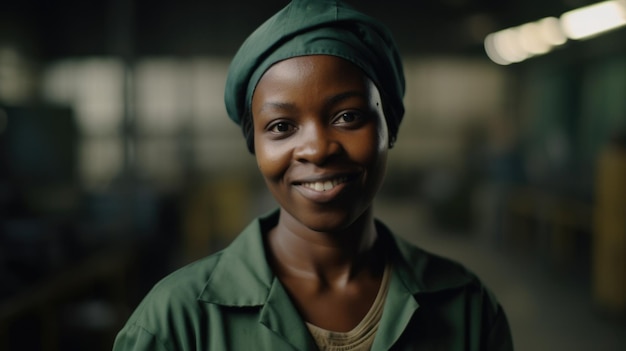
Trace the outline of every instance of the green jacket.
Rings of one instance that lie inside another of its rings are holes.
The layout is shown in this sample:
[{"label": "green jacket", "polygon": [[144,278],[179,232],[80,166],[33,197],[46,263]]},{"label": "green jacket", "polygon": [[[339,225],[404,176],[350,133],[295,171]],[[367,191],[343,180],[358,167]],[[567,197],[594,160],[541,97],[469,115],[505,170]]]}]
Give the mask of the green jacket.
[{"label": "green jacket", "polygon": [[[268,265],[261,236],[276,223],[278,216],[276,212],[271,215],[254,221],[224,250],[187,266],[173,273],[158,283],[140,304],[117,336],[113,349],[117,351],[161,350],[165,351],[216,350],[316,350],[315,343],[285,290]],[[377,222],[379,234],[387,243],[392,265],[392,275],[383,314],[372,350],[471,350],[475,351],[512,350],[511,336],[504,312],[494,297],[474,275],[458,264],[426,252],[393,236],[387,228]]]}]

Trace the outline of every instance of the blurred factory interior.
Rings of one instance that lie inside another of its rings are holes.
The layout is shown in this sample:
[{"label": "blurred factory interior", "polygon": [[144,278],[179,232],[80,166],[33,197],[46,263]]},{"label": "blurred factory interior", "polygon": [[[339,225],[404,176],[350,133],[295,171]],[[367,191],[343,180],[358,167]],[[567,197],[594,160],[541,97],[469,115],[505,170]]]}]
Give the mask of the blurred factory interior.
[{"label": "blurred factory interior", "polygon": [[[148,0],[4,0],[0,8],[0,350],[110,350],[115,333],[153,283],[175,268],[223,247],[254,217],[274,207],[238,128],[227,119],[222,97],[228,62],[244,38],[260,23],[285,4],[287,0],[174,1]],[[397,144],[391,152],[387,179],[376,203],[379,216],[397,233],[427,248],[458,260],[475,270],[499,297],[508,313],[518,350],[626,350],[626,27],[617,28],[583,38],[566,37],[567,30],[556,28],[562,39],[542,48],[511,56],[514,39],[498,40],[494,33],[529,23],[565,23],[563,14],[598,2],[591,0],[441,0],[405,1],[353,0],[347,2],[386,23],[394,34],[403,55],[407,80],[406,113]],[[626,20],[626,1],[610,1],[614,6],[608,17]],[[500,54],[495,43],[506,44]]]}]

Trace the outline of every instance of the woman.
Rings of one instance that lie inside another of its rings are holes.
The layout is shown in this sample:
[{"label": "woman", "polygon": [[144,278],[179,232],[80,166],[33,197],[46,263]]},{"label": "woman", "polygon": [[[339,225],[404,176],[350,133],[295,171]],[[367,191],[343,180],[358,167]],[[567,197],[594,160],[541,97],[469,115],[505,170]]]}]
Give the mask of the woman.
[{"label": "woman", "polygon": [[241,125],[250,151],[254,153],[262,176],[281,208],[251,223],[227,249],[174,272],[156,285],[136,310],[116,339],[114,350],[512,350],[510,332],[501,306],[473,274],[454,262],[429,254],[399,239],[373,217],[372,202],[385,176],[387,152],[394,143],[403,114],[404,80],[399,56],[387,29],[374,20],[337,1],[294,1],[267,21],[247,39],[231,63],[224,96],[230,118]]}]

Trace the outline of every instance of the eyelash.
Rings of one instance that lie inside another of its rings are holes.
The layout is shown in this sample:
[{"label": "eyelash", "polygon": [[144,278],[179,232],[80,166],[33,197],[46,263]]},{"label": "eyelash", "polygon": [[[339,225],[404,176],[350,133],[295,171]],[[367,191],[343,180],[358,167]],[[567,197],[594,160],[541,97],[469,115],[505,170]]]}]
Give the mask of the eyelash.
[{"label": "eyelash", "polygon": [[[284,134],[292,132],[295,127],[292,123],[285,121],[276,121],[268,126],[267,130],[272,133],[279,134]],[[288,130],[282,131],[276,129],[281,126],[283,126],[291,129]]]},{"label": "eyelash", "polygon": [[[354,111],[346,111],[340,113],[332,119],[331,123],[334,125],[338,125],[342,127],[349,128],[357,127],[364,121],[366,117],[361,113]],[[296,128],[294,124],[288,121],[278,120],[268,125],[267,131],[274,134],[283,136],[291,134]],[[282,127],[283,128],[287,128],[287,130],[278,130]],[[348,115],[351,120],[345,120]]]},{"label": "eyelash", "polygon": [[[348,124],[352,124],[357,122],[362,119],[362,116],[358,113],[350,111],[351,112],[343,112],[338,115],[334,120],[333,123]],[[353,120],[346,121],[344,117],[349,116],[353,118]],[[344,122],[339,122],[340,119],[344,119]]]}]

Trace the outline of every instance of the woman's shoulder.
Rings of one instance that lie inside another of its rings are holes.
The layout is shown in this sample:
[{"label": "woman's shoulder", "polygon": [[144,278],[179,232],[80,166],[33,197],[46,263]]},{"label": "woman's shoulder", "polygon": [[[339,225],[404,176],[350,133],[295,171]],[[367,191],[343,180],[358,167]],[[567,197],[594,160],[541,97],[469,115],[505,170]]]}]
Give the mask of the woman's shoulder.
[{"label": "woman's shoulder", "polygon": [[142,305],[156,303],[161,305],[165,302],[169,304],[176,302],[180,303],[189,302],[194,302],[200,294],[206,285],[215,267],[219,261],[223,252],[221,251],[188,264],[170,273],[157,282],[144,298]]},{"label": "woman's shoulder", "polygon": [[214,269],[218,263],[223,253],[223,250],[193,262],[189,263],[167,275],[154,285],[154,286],[147,296],[154,295],[167,295],[174,298],[178,295],[193,295],[197,297],[204,287],[209,279]]},{"label": "woman's shoulder", "polygon": [[403,275],[414,281],[422,292],[435,292],[473,285],[482,286],[480,279],[470,270],[463,264],[451,258],[432,252],[405,238],[394,233],[381,223],[378,223],[379,227],[386,236],[391,239],[390,250],[395,251],[390,254],[397,259],[394,260],[397,268],[403,271]]},{"label": "woman's shoulder", "polygon": [[223,252],[219,252],[184,266],[169,274],[156,283],[139,304],[130,317],[118,335],[116,343],[117,349],[130,349],[144,342],[150,344],[144,349],[155,349],[156,345],[167,345],[170,341],[166,335],[173,332],[182,335],[188,332],[185,328],[189,327],[193,330],[200,326],[203,318],[202,309],[198,308],[200,303],[198,298],[205,287],[216,265],[220,259]]},{"label": "woman's shoulder", "polygon": [[429,296],[434,299],[442,298],[461,297],[467,300],[480,301],[480,304],[495,313],[500,309],[498,300],[490,289],[475,272],[468,268],[462,263],[453,259],[426,250],[398,236],[393,236],[398,252],[396,264],[405,283],[416,286],[415,293],[424,297]]},{"label": "woman's shoulder", "polygon": [[435,253],[409,242],[404,239],[395,237],[404,257],[416,276],[420,279],[425,287],[435,290],[450,287],[455,287],[461,285],[474,284],[479,282],[477,276],[463,264],[451,258]]},{"label": "woman's shoulder", "polygon": [[[265,273],[267,264],[263,262],[263,249],[260,225],[260,220],[255,219],[227,246],[223,249],[206,257],[188,264],[167,275],[154,285],[137,308],[131,319],[157,313],[161,315],[175,312],[197,310],[198,304],[207,301],[213,302],[217,298],[230,295],[234,291],[238,291],[236,284],[248,276],[247,281],[264,281],[269,280],[269,273]],[[236,280],[231,278],[237,276]],[[259,279],[260,275],[264,279]]]}]

